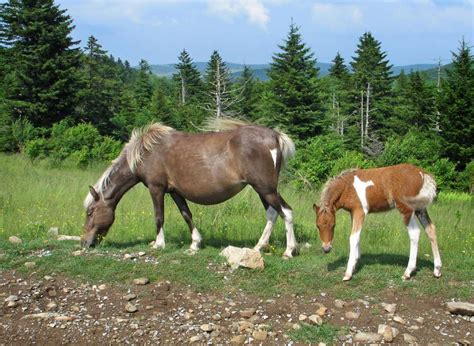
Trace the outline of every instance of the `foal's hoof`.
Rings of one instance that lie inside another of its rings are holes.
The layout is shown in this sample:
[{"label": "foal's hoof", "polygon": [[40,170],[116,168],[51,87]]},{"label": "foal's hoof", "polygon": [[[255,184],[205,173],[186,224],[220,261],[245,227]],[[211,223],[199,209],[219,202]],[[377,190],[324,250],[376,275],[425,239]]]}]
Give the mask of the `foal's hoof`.
[{"label": "foal's hoof", "polygon": [[402,277],[402,280],[407,281],[411,279],[411,274],[405,273],[404,273]]},{"label": "foal's hoof", "polygon": [[343,278],[342,280],[344,281],[348,281],[351,280],[352,276],[352,275],[346,273]]},{"label": "foal's hoof", "polygon": [[442,275],[440,270],[436,270],[433,272],[433,276],[436,278],[440,278]]}]

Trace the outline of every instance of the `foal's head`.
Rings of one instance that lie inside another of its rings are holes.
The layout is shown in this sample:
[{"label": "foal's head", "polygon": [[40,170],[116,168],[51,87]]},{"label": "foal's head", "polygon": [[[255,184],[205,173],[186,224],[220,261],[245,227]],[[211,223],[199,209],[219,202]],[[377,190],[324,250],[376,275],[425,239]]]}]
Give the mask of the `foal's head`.
[{"label": "foal's head", "polygon": [[322,244],[322,248],[325,253],[327,253],[331,251],[334,234],[335,222],[335,212],[334,208],[322,208],[314,204],[313,203],[313,208],[316,214],[316,224],[319,231],[320,237]]},{"label": "foal's head", "polygon": [[102,199],[94,188],[91,186],[89,187],[92,200],[87,207],[85,224],[84,227],[84,232],[82,236],[82,245],[86,247],[93,247],[98,244],[107,233],[114,220],[114,208],[113,208],[105,203],[104,199]]}]

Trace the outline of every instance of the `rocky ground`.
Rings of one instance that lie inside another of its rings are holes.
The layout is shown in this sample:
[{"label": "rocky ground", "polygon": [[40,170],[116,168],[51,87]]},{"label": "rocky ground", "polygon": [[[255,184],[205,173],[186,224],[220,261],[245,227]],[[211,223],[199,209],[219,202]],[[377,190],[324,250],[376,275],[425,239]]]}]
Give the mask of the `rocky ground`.
[{"label": "rocky ground", "polygon": [[455,315],[446,311],[445,301],[432,297],[415,298],[402,296],[394,291],[387,290],[377,300],[370,297],[353,301],[343,301],[335,299],[325,292],[316,292],[311,296],[278,296],[263,300],[243,293],[197,293],[188,288],[166,281],[148,283],[147,278],[137,278],[125,286],[96,283],[80,283],[70,279],[54,275],[41,277],[33,272],[27,275],[11,271],[0,273],[0,296],[2,304],[0,312],[0,344],[97,344],[101,343],[146,344],[164,343],[168,344],[197,343],[221,344],[225,343],[282,344],[292,343],[289,335],[303,324],[316,325],[323,323],[338,328],[337,341],[344,342],[380,343],[384,342],[405,343],[473,343],[474,317]]}]

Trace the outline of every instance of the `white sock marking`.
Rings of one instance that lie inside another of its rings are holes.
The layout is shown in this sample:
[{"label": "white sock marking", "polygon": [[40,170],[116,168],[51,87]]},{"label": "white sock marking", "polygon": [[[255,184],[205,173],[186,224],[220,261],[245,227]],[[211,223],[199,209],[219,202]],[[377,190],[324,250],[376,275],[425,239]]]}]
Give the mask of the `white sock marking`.
[{"label": "white sock marking", "polygon": [[372,180],[365,182],[359,179],[357,175],[355,175],[353,185],[357,194],[365,214],[367,215],[369,208],[369,207],[366,195],[366,189],[371,186],[375,186]]},{"label": "white sock marking", "polygon": [[360,251],[359,247],[361,230],[359,228],[359,230],[352,234],[351,233],[350,240],[350,251],[349,258],[346,271],[346,275],[352,276],[354,270],[358,259],[359,259],[360,255]]},{"label": "white sock marking", "polygon": [[274,164],[274,165],[276,169],[277,153],[277,149],[271,149],[270,151]]},{"label": "white sock marking", "polygon": [[198,230],[194,227],[192,231],[192,243],[190,247],[191,250],[198,251],[200,247],[200,245],[202,238]]},{"label": "white sock marking", "polygon": [[260,239],[254,249],[258,251],[263,247],[267,245],[268,245],[269,241],[273,228],[274,225],[278,216],[278,214],[276,210],[270,206],[266,211],[266,215],[267,223],[262,234]]},{"label": "white sock marking", "polygon": [[161,227],[159,232],[156,238],[155,243],[153,247],[156,248],[165,248],[165,242],[164,231],[163,227]]},{"label": "white sock marking", "polygon": [[420,232],[420,228],[416,222],[414,212],[410,219],[409,223],[407,227],[410,240],[410,255],[408,265],[405,272],[405,277],[410,277],[411,273],[415,270],[416,266],[417,256],[418,245]]},{"label": "white sock marking", "polygon": [[287,247],[283,256],[288,257],[292,257],[292,253],[293,251],[296,247],[296,242],[293,227],[293,222],[292,211],[293,210],[282,207],[282,210],[285,216],[285,223],[287,238]]}]

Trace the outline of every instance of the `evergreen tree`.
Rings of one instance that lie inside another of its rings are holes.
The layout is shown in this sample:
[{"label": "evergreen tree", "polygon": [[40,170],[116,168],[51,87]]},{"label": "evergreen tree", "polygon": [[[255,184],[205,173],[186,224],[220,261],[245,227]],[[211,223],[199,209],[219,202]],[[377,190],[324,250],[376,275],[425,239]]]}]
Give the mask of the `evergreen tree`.
[{"label": "evergreen tree", "polygon": [[391,91],[391,84],[390,71],[392,66],[386,58],[386,53],[381,50],[381,43],[374,38],[370,32],[366,32],[361,37],[357,46],[356,54],[352,59],[351,65],[353,70],[353,110],[355,114],[359,113],[360,119],[358,120],[361,134],[361,146],[374,136],[379,135],[384,139],[388,136],[389,130],[383,125],[390,119],[392,107],[390,103]]},{"label": "evergreen tree", "polygon": [[281,52],[274,54],[271,66],[268,72],[270,91],[269,97],[270,115],[278,126],[286,128],[291,135],[301,139],[305,139],[321,133],[323,128],[321,106],[317,91],[317,79],[318,71],[315,66],[316,60],[308,47],[303,43],[299,29],[295,24],[291,23],[289,32],[283,45],[279,45]]},{"label": "evergreen tree", "polygon": [[338,52],[335,57],[332,61],[332,65],[329,69],[329,74],[330,76],[339,80],[344,81],[348,79],[349,77],[349,72],[347,67],[345,64],[344,60],[341,56],[339,52]]},{"label": "evergreen tree", "polygon": [[445,143],[445,153],[452,161],[456,162],[458,170],[463,170],[467,164],[474,158],[474,63],[470,48],[463,39],[457,53],[453,53],[453,59],[451,69],[447,71],[447,78],[441,83],[442,89],[440,107],[441,114],[440,125],[441,135],[444,139]]},{"label": "evergreen tree", "polygon": [[236,102],[234,95],[231,89],[230,71],[223,61],[221,57],[216,50],[212,54],[207,66],[205,79],[207,94],[206,110],[216,117],[220,117],[224,115],[224,112],[230,109]]},{"label": "evergreen tree", "polygon": [[151,98],[153,94],[153,88],[150,77],[152,73],[148,62],[142,59],[139,64],[139,69],[136,82],[135,89],[135,95],[137,106],[141,109],[147,108],[150,104]]},{"label": "evergreen tree", "polygon": [[13,112],[12,117],[16,119],[22,117],[29,119],[36,126],[49,126],[54,123],[73,113],[78,85],[77,69],[79,65],[80,52],[78,48],[73,48],[78,42],[73,41],[70,35],[73,29],[72,19],[51,0],[39,0],[35,1],[19,0],[11,0],[1,7],[0,20],[2,24],[0,31],[0,40],[8,49],[8,64],[13,67],[9,73],[5,87],[7,100],[13,105]]},{"label": "evergreen tree", "polygon": [[120,84],[117,66],[113,57],[108,57],[105,51],[94,36],[90,36],[86,45],[82,59],[82,87],[79,93],[80,103],[78,110],[79,116],[81,120],[90,122],[96,126],[102,134],[111,134],[111,129],[109,122],[117,110],[118,99]]},{"label": "evergreen tree", "polygon": [[176,82],[178,86],[178,91],[180,104],[183,105],[190,101],[190,100],[199,96],[201,92],[202,88],[202,83],[200,73],[193,63],[191,58],[186,50],[183,50],[178,58],[179,62],[175,66],[177,73],[173,74],[173,78]]},{"label": "evergreen tree", "polygon": [[243,116],[249,119],[254,118],[255,114],[257,99],[257,92],[256,83],[251,68],[244,64],[244,68],[241,75],[237,80],[235,88],[240,98],[240,102],[237,103],[236,111]]}]

